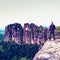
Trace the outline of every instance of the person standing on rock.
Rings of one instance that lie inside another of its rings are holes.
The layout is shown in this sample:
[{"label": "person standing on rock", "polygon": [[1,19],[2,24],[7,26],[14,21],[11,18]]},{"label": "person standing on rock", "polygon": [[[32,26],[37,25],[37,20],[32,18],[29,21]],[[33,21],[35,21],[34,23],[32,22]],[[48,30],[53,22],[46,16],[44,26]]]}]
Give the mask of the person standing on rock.
[{"label": "person standing on rock", "polygon": [[54,41],[55,39],[55,30],[56,28],[54,24],[53,23],[52,21],[51,24],[49,28],[50,34],[50,40],[53,35],[53,37]]}]

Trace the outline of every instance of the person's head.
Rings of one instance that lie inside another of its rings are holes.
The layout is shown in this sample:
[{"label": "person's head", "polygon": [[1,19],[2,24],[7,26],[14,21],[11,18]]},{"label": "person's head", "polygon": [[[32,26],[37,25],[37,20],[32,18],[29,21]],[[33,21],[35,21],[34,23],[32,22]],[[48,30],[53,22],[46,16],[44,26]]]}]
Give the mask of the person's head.
[{"label": "person's head", "polygon": [[53,25],[53,22],[50,23]]}]

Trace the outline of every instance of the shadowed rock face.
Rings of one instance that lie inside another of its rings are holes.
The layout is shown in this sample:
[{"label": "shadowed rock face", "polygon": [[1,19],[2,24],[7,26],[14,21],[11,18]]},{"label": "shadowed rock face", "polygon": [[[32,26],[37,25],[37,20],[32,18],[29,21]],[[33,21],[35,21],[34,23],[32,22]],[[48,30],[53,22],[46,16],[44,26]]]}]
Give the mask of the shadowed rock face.
[{"label": "shadowed rock face", "polygon": [[35,56],[33,60],[60,60],[60,40],[58,39],[54,41],[46,41],[46,42],[40,51],[38,51],[38,52]]}]

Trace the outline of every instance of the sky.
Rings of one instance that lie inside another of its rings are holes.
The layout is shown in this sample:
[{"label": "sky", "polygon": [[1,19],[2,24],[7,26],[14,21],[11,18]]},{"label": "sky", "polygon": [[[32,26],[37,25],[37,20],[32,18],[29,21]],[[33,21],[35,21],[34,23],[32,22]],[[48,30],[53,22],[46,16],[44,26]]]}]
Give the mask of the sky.
[{"label": "sky", "polygon": [[39,26],[41,25],[45,26],[49,26],[51,24],[52,20],[56,26],[60,25],[60,0],[0,0],[0,29],[4,29],[8,24],[15,23],[20,23],[23,27],[24,23],[34,23]]}]

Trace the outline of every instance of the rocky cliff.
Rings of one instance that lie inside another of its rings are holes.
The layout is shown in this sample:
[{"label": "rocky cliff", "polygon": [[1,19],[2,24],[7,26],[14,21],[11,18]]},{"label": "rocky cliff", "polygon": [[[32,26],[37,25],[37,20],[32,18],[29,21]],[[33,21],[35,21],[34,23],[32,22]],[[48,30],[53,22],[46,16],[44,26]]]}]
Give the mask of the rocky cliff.
[{"label": "rocky cliff", "polygon": [[[5,38],[4,39],[5,41],[13,41],[17,43],[25,42],[24,43],[37,43],[37,44],[40,44],[40,43],[43,44],[44,43],[44,39],[47,40],[47,33],[46,30],[44,30],[42,26],[37,26],[37,25],[35,25],[34,23],[31,23],[31,24],[27,23],[24,24],[24,27],[21,26],[21,24],[18,23],[11,24],[5,27]],[[43,35],[43,31],[45,31]],[[44,35],[45,34],[45,35]],[[44,38],[45,37],[45,38]]]},{"label": "rocky cliff", "polygon": [[15,24],[11,24],[5,27],[5,36],[4,40],[7,41],[16,41],[14,42],[18,43],[22,42],[23,33],[23,29],[21,25],[22,24],[16,23]]},{"label": "rocky cliff", "polygon": [[58,39],[54,41],[46,41],[46,42],[42,48],[42,49],[38,51],[38,54],[37,52],[33,60],[60,60],[60,39]]}]

